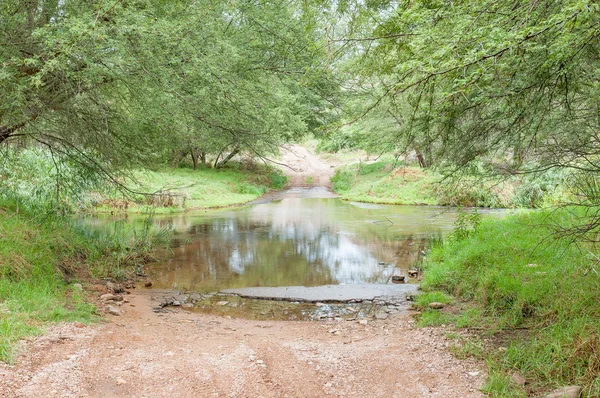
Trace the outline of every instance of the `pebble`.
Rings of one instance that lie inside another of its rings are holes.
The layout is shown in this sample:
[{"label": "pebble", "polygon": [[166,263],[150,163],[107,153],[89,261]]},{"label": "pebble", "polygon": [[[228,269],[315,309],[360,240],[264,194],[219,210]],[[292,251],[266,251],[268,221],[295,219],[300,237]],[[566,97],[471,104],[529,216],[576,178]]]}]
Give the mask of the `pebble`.
[{"label": "pebble", "polygon": [[148,282],[145,282],[144,286],[146,287],[150,287],[154,284],[150,281],[146,281]]},{"label": "pebble", "polygon": [[216,303],[216,304],[220,306],[224,306],[228,304],[228,301],[220,301]]},{"label": "pebble", "polygon": [[552,391],[545,398],[577,398],[581,395],[582,387],[578,386],[565,386]]},{"label": "pebble", "polygon": [[468,372],[468,375],[472,377],[475,377],[479,375],[481,373],[477,371],[473,371],[475,372]]},{"label": "pebble", "polygon": [[126,384],[126,381],[125,380],[121,378],[117,378],[116,380],[116,384],[118,385],[122,385]]},{"label": "pebble", "polygon": [[360,320],[359,323],[361,325],[367,325],[368,323],[368,321],[363,319],[364,320]]}]

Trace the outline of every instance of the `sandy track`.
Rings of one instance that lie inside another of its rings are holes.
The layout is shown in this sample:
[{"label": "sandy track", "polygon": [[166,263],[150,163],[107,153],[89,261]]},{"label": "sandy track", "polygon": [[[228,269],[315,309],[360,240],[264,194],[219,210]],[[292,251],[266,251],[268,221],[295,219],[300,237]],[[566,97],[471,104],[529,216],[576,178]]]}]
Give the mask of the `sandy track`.
[{"label": "sandy track", "polygon": [[331,187],[330,179],[334,173],[334,167],[324,161],[304,147],[299,145],[289,145],[281,150],[281,162],[288,167],[281,167],[281,169],[288,178],[288,185],[292,187],[303,187],[318,186]]},{"label": "sandy track", "polygon": [[69,324],[53,327],[46,335],[25,342],[16,366],[0,365],[0,397],[308,397],[481,397],[477,387],[481,384],[482,374],[474,375],[478,365],[454,359],[447,351],[447,344],[440,329],[415,329],[409,316],[401,315],[363,325],[355,321],[333,322],[306,322],[260,321],[221,318],[179,310],[163,314],[153,313],[149,293],[138,292],[123,308],[126,315],[118,317],[108,315],[106,324],[95,326]]}]

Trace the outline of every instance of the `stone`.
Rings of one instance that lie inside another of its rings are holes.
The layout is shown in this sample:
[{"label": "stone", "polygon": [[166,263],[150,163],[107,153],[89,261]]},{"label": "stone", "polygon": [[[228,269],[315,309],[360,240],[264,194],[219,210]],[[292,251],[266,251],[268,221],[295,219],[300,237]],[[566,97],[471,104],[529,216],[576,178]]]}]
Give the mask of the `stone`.
[{"label": "stone", "polygon": [[445,304],[444,304],[440,302],[433,302],[428,304],[429,308],[434,309],[441,309],[445,307]]},{"label": "stone", "polygon": [[174,306],[181,306],[182,304],[180,301],[174,300],[172,304]]},{"label": "stone", "polygon": [[554,390],[547,395],[546,394],[546,398],[579,398],[583,387],[577,386],[566,386]]},{"label": "stone", "polygon": [[109,304],[106,308],[107,313],[116,316],[120,316],[123,314],[122,310],[119,309],[110,305]]},{"label": "stone", "polygon": [[384,320],[388,318],[388,314],[385,312],[378,312],[375,314],[375,318],[379,320]]},{"label": "stone", "polygon": [[475,377],[479,375],[481,373],[477,371],[472,371],[474,372],[468,372],[468,375],[472,377]]},{"label": "stone", "polygon": [[420,271],[412,269],[408,271],[408,276],[411,277],[416,278],[418,276],[419,272]]},{"label": "stone", "polygon": [[116,295],[109,293],[99,296],[102,301],[121,301],[123,300],[122,296]]},{"label": "stone", "polygon": [[117,378],[116,380],[116,384],[118,385],[122,385],[126,384],[126,381],[122,378]]},{"label": "stone", "polygon": [[523,386],[527,384],[527,380],[519,374],[515,372],[511,376],[511,380],[516,384],[519,386]]},{"label": "stone", "polygon": [[368,321],[363,319],[364,320],[360,320],[359,323],[361,325],[365,325],[365,327],[368,323]]},{"label": "stone", "polygon": [[391,277],[393,283],[401,283],[405,281],[405,277],[404,275],[400,275],[400,276],[395,275]]},{"label": "stone", "polygon": [[149,281],[145,282],[144,286],[147,287],[147,288],[152,286],[153,285],[152,281]]},{"label": "stone", "polygon": [[114,293],[120,293],[124,292],[124,289],[122,285],[111,282],[107,282],[106,287],[111,291]]},{"label": "stone", "polygon": [[220,301],[216,303],[216,304],[220,306],[224,306],[228,304],[228,301]]},{"label": "stone", "polygon": [[84,291],[83,290],[83,285],[79,283],[76,283],[72,285],[73,290],[80,292]]}]

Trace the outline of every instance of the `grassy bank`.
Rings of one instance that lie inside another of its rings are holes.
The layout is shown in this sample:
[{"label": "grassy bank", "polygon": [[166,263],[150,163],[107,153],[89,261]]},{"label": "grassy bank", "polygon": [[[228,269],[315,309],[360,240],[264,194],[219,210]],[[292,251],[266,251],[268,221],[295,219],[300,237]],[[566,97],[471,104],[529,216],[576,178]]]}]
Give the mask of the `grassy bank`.
[{"label": "grassy bank", "polygon": [[102,234],[76,226],[64,219],[47,216],[25,210],[14,202],[0,201],[0,361],[11,361],[14,357],[14,350],[19,339],[40,332],[47,323],[62,321],[77,321],[88,322],[96,318],[96,309],[89,301],[77,282],[109,277],[124,278],[134,271],[136,267],[148,260],[151,247],[151,237],[142,233],[126,241],[119,235]]},{"label": "grassy bank", "polygon": [[[516,397],[535,396],[558,386],[576,384],[584,387],[584,397],[600,397],[600,283],[597,257],[591,254],[597,248],[567,244],[568,240],[554,240],[552,224],[568,225],[576,222],[573,213],[563,210],[552,213],[541,211],[509,217],[503,220],[485,220],[475,231],[460,239],[452,238],[433,250],[425,263],[426,270],[421,287],[427,292],[419,297],[417,303],[424,311],[419,321],[424,325],[452,324],[478,333],[469,337],[454,333],[448,333],[456,342],[452,349],[460,356],[472,355],[484,360],[488,366],[489,378],[484,390],[494,397]],[[438,301],[454,304],[440,311],[428,309],[428,303]],[[522,388],[511,380],[511,375],[516,372],[530,382]]]},{"label": "grassy bank", "polygon": [[543,207],[554,204],[567,198],[563,188],[565,177],[559,174],[549,172],[542,176],[538,175],[512,176],[504,178],[498,177],[487,179],[475,175],[454,179],[444,179],[443,174],[433,169],[424,169],[405,165],[388,156],[373,163],[356,163],[338,168],[332,180],[334,190],[345,200],[375,203],[410,205],[418,204],[435,205],[491,207],[496,208],[531,207]]},{"label": "grassy bank", "polygon": [[249,170],[241,168],[239,164],[234,164],[229,168],[219,169],[201,168],[194,170],[190,168],[166,168],[155,171],[138,171],[133,174],[137,181],[131,185],[131,190],[147,193],[152,193],[156,195],[129,195],[125,196],[116,192],[102,194],[93,204],[94,211],[111,211],[115,210],[140,213],[151,211],[161,213],[179,212],[188,209],[223,207],[242,204],[256,199],[271,189],[281,189],[285,183],[285,177],[273,170],[264,168]]}]

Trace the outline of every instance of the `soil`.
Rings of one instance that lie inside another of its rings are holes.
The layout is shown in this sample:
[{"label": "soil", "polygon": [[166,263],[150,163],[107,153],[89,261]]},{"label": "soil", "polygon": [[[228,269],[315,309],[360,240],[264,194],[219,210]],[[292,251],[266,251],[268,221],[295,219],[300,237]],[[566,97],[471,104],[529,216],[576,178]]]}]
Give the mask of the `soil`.
[{"label": "soil", "polygon": [[306,148],[299,145],[289,145],[281,150],[281,158],[280,162],[286,165],[280,168],[288,178],[288,185],[292,187],[307,187],[316,186],[331,187],[330,179],[333,175],[335,171],[334,166],[325,162]]},{"label": "soil", "polygon": [[137,291],[121,308],[125,313],[120,316],[107,315],[105,322],[99,325],[64,324],[53,327],[43,336],[22,342],[21,353],[14,366],[0,364],[0,397],[313,397],[483,397],[478,390],[484,376],[478,364],[453,358],[449,352],[444,329],[415,328],[409,314],[395,315],[385,320],[353,321],[292,322],[288,321],[261,321],[212,316],[176,309],[163,313],[154,313],[150,291]]}]

